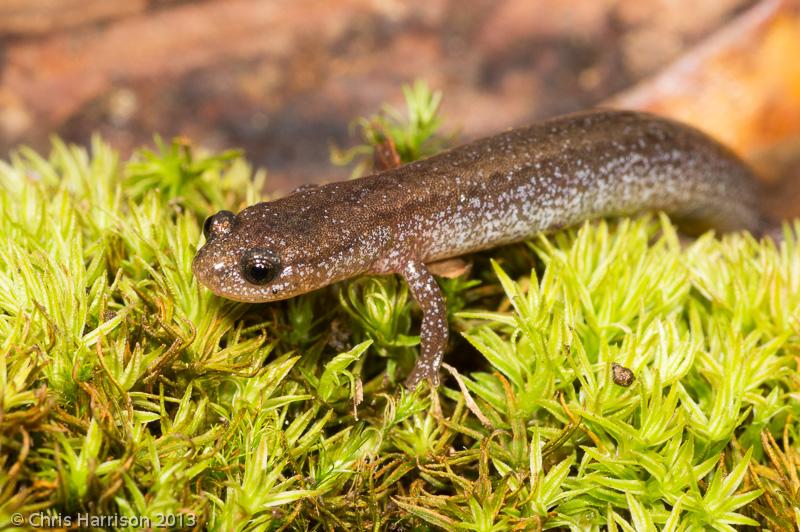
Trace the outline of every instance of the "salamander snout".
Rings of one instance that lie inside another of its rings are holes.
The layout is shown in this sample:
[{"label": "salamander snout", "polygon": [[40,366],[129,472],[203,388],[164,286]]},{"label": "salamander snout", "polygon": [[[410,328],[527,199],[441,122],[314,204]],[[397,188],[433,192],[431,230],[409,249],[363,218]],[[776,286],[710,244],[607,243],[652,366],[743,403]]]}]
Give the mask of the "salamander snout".
[{"label": "salamander snout", "polygon": [[206,219],[203,226],[206,242],[197,252],[192,263],[192,270],[197,280],[218,296],[245,302],[263,302],[279,300],[307,291],[296,273],[302,267],[295,264],[297,255],[291,248],[284,245],[281,237],[247,223],[239,215],[223,210]]},{"label": "salamander snout", "polygon": [[271,202],[257,204],[236,214],[223,210],[208,218],[202,227],[207,241],[197,252],[192,267],[196,279],[218,296],[245,302],[271,302],[303,294],[368,270],[376,261],[391,240],[387,228],[380,225],[360,234],[349,228],[351,224],[330,222],[323,208],[314,214],[304,213],[282,199]]},{"label": "salamander snout", "polygon": [[192,264],[193,273],[200,283],[204,285],[217,295],[241,301],[257,302],[284,298],[288,279],[281,275],[284,271],[278,254],[268,248],[241,246],[236,234],[213,237],[197,252]]}]

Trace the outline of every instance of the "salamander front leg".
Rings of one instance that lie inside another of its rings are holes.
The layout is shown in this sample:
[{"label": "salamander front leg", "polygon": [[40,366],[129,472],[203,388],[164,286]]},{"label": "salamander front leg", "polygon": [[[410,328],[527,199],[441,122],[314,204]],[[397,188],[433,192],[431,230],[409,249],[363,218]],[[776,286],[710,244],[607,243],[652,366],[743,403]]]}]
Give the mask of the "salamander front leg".
[{"label": "salamander front leg", "polygon": [[423,313],[421,328],[420,356],[405,383],[407,388],[412,389],[416,387],[420,381],[427,378],[433,386],[437,386],[439,382],[439,370],[448,338],[448,329],[446,309],[444,297],[438,284],[433,276],[427,269],[423,263],[411,260],[405,264],[403,269],[400,273],[408,284],[411,294],[419,305]]}]

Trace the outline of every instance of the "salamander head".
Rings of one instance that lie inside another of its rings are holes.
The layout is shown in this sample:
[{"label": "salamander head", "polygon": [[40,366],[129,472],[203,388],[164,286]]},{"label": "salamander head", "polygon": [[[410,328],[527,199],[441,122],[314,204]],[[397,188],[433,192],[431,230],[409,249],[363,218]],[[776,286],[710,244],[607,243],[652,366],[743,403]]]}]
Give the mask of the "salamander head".
[{"label": "salamander head", "polygon": [[199,281],[217,295],[244,302],[268,302],[296,296],[363,272],[374,259],[371,254],[381,247],[378,241],[369,242],[364,237],[350,238],[351,232],[342,230],[336,222],[307,212],[305,216],[297,216],[297,209],[287,209],[279,201],[257,204],[235,215],[229,211],[221,211],[208,218],[204,223],[205,245],[197,252],[192,265],[193,273]]}]

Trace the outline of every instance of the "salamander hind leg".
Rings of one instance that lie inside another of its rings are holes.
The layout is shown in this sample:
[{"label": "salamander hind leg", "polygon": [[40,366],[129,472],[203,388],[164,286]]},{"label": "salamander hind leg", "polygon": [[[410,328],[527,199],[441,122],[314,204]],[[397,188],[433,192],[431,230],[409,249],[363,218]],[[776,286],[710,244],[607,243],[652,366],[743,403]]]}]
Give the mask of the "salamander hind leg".
[{"label": "salamander hind leg", "polygon": [[420,355],[411,373],[405,382],[406,388],[413,389],[424,379],[429,379],[433,386],[439,386],[439,371],[448,339],[448,329],[446,309],[444,297],[438,284],[433,276],[427,269],[423,263],[413,260],[409,260],[400,272],[408,284],[411,294],[419,305],[423,313],[420,336],[421,340]]}]

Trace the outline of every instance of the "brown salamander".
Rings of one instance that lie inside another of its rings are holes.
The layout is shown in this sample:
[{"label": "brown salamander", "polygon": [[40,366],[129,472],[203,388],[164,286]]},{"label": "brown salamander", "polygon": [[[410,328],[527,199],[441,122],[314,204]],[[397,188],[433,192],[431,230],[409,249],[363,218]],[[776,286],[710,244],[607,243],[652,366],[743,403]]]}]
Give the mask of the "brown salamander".
[{"label": "brown salamander", "polygon": [[288,298],[361,274],[400,274],[423,311],[420,357],[406,382],[410,387],[427,378],[435,385],[448,337],[445,303],[439,286],[425,264],[487,248],[527,239],[541,232],[569,226],[590,218],[625,215],[645,210],[661,210],[679,218],[723,230],[761,229],[761,217],[757,205],[757,183],[750,169],[729,150],[691,126],[637,112],[599,110],[570,115],[502,133],[445,151],[427,159],[358,179],[308,188],[277,200],[255,204],[236,214],[223,210],[207,219],[203,230],[207,240],[194,259],[193,270],[198,280],[218,295],[245,302],[265,302]]}]

